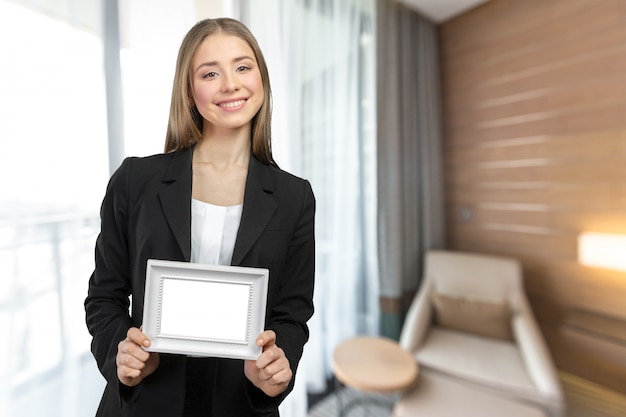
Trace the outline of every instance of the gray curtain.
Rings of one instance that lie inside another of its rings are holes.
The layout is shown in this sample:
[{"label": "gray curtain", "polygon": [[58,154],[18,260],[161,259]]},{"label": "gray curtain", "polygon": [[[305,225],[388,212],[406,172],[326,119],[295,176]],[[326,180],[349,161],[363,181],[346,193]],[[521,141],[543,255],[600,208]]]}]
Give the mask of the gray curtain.
[{"label": "gray curtain", "polygon": [[435,25],[408,8],[391,0],[378,0],[377,11],[377,120],[378,207],[381,331],[383,335],[397,339],[400,333],[404,313],[420,283],[424,251],[433,248],[444,248],[445,242],[442,165],[442,153],[437,29]]}]

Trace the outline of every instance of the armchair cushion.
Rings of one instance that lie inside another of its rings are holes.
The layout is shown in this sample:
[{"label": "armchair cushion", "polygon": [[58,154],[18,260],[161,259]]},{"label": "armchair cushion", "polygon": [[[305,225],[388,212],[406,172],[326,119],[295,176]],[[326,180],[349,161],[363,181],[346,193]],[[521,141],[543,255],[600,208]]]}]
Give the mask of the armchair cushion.
[{"label": "armchair cushion", "polygon": [[432,295],[432,300],[435,310],[435,323],[440,326],[470,333],[509,341],[513,340],[511,328],[511,314],[509,303],[505,301],[500,302],[481,300],[474,298],[453,296],[436,293]]},{"label": "armchair cushion", "polygon": [[525,399],[534,398],[539,395],[539,391],[529,376],[521,353],[514,343],[472,335],[434,326],[430,331],[428,339],[415,355],[419,364],[428,369],[433,369],[466,380],[474,381],[487,389],[506,390],[515,397]]}]

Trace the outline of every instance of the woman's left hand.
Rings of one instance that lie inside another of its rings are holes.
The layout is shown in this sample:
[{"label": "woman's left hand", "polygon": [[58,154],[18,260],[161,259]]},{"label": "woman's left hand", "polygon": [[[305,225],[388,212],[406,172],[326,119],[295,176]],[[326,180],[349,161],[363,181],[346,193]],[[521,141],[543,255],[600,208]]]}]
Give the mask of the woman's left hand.
[{"label": "woman's left hand", "polygon": [[274,397],[284,392],[292,378],[292,373],[289,362],[284,352],[280,347],[276,345],[276,333],[271,330],[267,330],[260,334],[256,341],[257,346],[262,346],[262,353],[256,361],[252,360],[246,360],[244,366],[244,371],[246,376],[256,387],[260,389],[268,396]]}]

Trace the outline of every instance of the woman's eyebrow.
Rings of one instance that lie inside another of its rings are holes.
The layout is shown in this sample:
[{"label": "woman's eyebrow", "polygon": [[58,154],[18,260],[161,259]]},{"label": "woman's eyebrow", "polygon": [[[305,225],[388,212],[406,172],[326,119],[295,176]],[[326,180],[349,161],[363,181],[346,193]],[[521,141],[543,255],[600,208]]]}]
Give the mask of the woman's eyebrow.
[{"label": "woman's eyebrow", "polygon": [[[195,71],[197,71],[203,67],[219,66],[219,62],[217,61],[209,61],[207,62],[201,63],[196,69]],[[250,60],[254,61],[254,59],[247,55],[246,55],[234,58],[231,62],[236,63],[245,60]]]}]

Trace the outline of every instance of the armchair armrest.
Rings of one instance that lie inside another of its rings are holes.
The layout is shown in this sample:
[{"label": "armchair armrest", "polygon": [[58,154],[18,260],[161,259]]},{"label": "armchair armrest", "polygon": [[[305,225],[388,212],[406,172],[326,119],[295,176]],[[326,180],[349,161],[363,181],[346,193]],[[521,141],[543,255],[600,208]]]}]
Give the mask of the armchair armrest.
[{"label": "armchair armrest", "polygon": [[410,352],[415,352],[422,343],[432,323],[432,306],[430,298],[432,284],[429,279],[425,279],[422,284],[411,305],[404,321],[400,337],[399,343],[402,348]]},{"label": "armchair armrest", "polygon": [[519,293],[516,297],[515,304],[517,311],[513,318],[512,326],[515,339],[518,345],[529,374],[535,385],[545,398],[553,404],[552,411],[552,415],[557,416],[563,415],[564,411],[564,400],[562,389],[556,369],[555,365],[534,316],[527,299],[523,293]]}]

